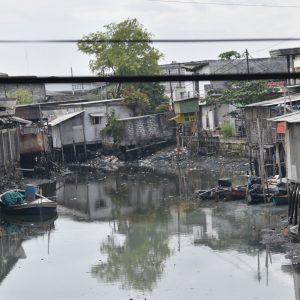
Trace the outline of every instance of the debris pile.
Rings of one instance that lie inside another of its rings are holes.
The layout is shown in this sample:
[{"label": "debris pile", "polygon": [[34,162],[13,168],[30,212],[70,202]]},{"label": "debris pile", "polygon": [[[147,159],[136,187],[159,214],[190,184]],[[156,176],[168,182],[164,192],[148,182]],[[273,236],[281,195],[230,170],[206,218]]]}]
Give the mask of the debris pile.
[{"label": "debris pile", "polygon": [[113,155],[106,156],[102,155],[102,156],[97,157],[89,161],[87,165],[92,168],[98,169],[102,169],[111,171],[116,170],[121,166],[125,164],[117,158],[119,157],[117,157]]},{"label": "debris pile", "polygon": [[240,158],[237,160],[219,155],[209,156],[192,156],[186,148],[181,148],[178,152],[176,148],[167,148],[160,151],[147,158],[139,160],[138,163],[139,166],[157,169],[169,169],[174,170],[174,168],[180,166],[180,167],[192,170],[202,170],[219,171],[223,169],[227,172],[241,174],[245,174],[249,169],[249,164],[247,159]]}]

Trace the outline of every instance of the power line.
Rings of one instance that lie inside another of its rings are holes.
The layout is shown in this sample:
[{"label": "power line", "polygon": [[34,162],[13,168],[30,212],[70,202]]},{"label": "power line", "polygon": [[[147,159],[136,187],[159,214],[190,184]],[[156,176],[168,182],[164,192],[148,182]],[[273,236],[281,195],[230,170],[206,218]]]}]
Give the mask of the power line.
[{"label": "power line", "polygon": [[34,44],[53,43],[87,43],[214,43],[237,42],[275,42],[296,41],[300,41],[300,37],[277,37],[273,38],[226,38],[204,39],[179,39],[181,38],[175,39],[37,39],[33,40],[29,39],[19,39],[11,40],[1,39],[0,44],[15,44],[24,43],[30,44],[30,43]]},{"label": "power line", "polygon": [[282,5],[262,4],[250,4],[234,3],[230,3],[210,2],[204,2],[190,1],[170,0],[147,0],[145,1],[154,2],[174,3],[187,4],[205,5],[224,6],[230,6],[249,7],[257,7],[276,8],[300,8],[300,5]]},{"label": "power line", "polygon": [[75,76],[77,77],[63,76],[37,77],[31,76],[0,76],[0,84],[17,84],[40,83],[85,83],[100,82],[115,83],[150,82],[156,82],[201,81],[237,81],[260,80],[271,80],[280,79],[284,80],[289,79],[300,79],[300,73],[290,73],[276,72],[274,73],[252,73],[248,74],[246,73],[224,74],[204,74],[182,75],[147,75],[125,76]]},{"label": "power line", "polygon": [[[231,65],[233,64],[235,60],[231,60],[231,59],[227,62],[229,63],[227,63],[214,71],[214,73],[216,73],[224,69],[226,66]],[[242,54],[241,58],[242,58],[244,54]]]},{"label": "power line", "polygon": [[[263,48],[262,48],[252,51],[252,53],[256,53],[271,49],[272,48],[281,44],[285,42],[286,41],[280,41],[276,43],[271,45],[271,46]],[[299,35],[300,33],[300,32],[298,32],[290,36],[290,38],[293,38]]]}]

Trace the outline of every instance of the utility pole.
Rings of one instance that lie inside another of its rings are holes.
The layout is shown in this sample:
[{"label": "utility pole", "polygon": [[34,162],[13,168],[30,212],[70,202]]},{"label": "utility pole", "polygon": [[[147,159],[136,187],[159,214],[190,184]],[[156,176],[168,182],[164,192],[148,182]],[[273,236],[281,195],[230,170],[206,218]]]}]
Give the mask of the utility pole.
[{"label": "utility pole", "polygon": [[[74,84],[72,84],[72,92],[73,96],[75,92],[74,89]],[[73,69],[71,66],[71,77],[73,77]]]},{"label": "utility pole", "polygon": [[250,73],[249,62],[249,53],[247,49],[246,48],[246,53],[245,51],[246,56],[247,70],[248,75]]},{"label": "utility pole", "polygon": [[[172,87],[172,83],[170,80],[169,85],[170,83],[170,88],[171,100],[173,111],[174,109],[174,103],[173,92]],[[171,75],[171,71],[169,70],[168,69],[169,77]]]}]

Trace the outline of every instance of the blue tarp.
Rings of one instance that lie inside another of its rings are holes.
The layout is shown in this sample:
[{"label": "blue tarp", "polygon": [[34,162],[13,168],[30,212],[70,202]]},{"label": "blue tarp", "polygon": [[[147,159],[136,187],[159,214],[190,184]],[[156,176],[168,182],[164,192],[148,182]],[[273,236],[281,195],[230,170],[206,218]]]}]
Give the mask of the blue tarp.
[{"label": "blue tarp", "polygon": [[1,200],[4,205],[9,206],[14,205],[21,204],[25,202],[25,197],[22,193],[11,191],[12,192],[7,192],[3,195]]}]

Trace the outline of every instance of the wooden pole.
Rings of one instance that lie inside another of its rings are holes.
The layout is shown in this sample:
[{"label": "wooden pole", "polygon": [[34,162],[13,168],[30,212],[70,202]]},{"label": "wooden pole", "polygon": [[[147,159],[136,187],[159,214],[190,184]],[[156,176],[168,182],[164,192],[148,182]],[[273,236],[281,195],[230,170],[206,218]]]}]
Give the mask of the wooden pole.
[{"label": "wooden pole", "polygon": [[86,139],[86,134],[85,119],[84,114],[85,116],[85,112],[82,112],[82,119],[83,133],[84,141],[83,145],[84,151],[84,160],[87,161],[87,154]]},{"label": "wooden pole", "polygon": [[177,160],[179,160],[179,150],[180,146],[179,133],[179,125],[177,125],[176,133],[177,147]]},{"label": "wooden pole", "polygon": [[253,147],[249,146],[249,157],[250,171],[250,175],[253,175],[253,171],[252,160],[252,148]]},{"label": "wooden pole", "polygon": [[74,155],[76,163],[78,162],[76,148],[75,142],[73,139],[73,147]]},{"label": "wooden pole", "polygon": [[260,120],[257,117],[257,124],[259,143],[259,150],[260,168],[260,174],[263,191],[264,200],[266,203],[265,185],[264,165],[264,153],[263,155],[264,147],[264,130],[263,128],[261,132]]},{"label": "wooden pole", "polygon": [[298,184],[295,183],[296,186],[295,191],[293,195],[291,201],[292,199],[291,208],[291,213],[289,219],[289,224],[292,224],[293,222],[295,209],[295,205],[297,194],[299,189]]},{"label": "wooden pole", "polygon": [[294,225],[297,225],[298,223],[298,214],[299,198],[299,192],[300,186],[298,185],[299,186],[298,193],[296,194],[295,209],[295,214]]},{"label": "wooden pole", "polygon": [[[290,218],[291,212],[292,202],[292,198],[294,194],[294,191],[296,186],[297,185],[293,184],[291,190],[292,191],[288,193],[288,218]],[[290,188],[291,187],[288,187],[288,192]]]},{"label": "wooden pole", "polygon": [[276,163],[278,167],[278,172],[280,180],[281,182],[282,177],[281,166],[281,162],[280,157],[279,146],[277,142],[276,144],[275,152],[276,159]]}]

